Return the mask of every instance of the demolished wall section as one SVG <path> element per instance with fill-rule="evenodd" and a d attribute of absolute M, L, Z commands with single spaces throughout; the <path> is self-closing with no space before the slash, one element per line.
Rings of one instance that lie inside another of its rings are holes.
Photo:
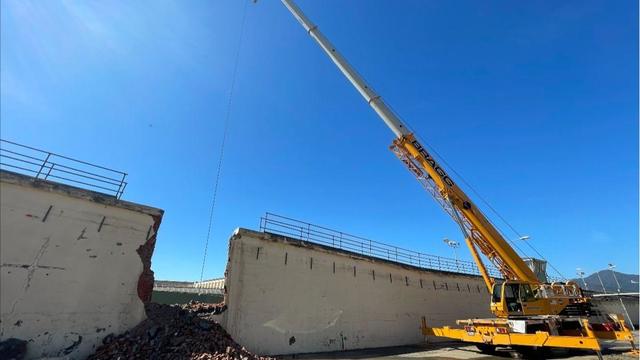
<path fill-rule="evenodd" d="M 432 326 L 451 325 L 458 319 L 489 316 L 488 302 L 489 296 L 481 277 L 435 271 L 428 271 L 406 265 L 368 257 L 280 236 L 238 228 L 230 240 L 229 260 L 226 272 L 226 302 L 228 309 L 220 318 L 221 323 L 236 341 L 254 353 L 272 355 L 332 351 L 415 344 L 425 341 L 419 330 L 422 315 Z"/>
<path fill-rule="evenodd" d="M 122 201 L 93 192 L 2 171 L 0 181 L 0 308 L 1 312 L 0 339 L 16 338 L 28 341 L 27 358 L 58 357 L 82 359 L 92 352 L 107 334 L 127 331 L 145 318 L 143 300 L 149 300 L 153 283 L 150 261 L 162 215 L 162 210 Z"/>

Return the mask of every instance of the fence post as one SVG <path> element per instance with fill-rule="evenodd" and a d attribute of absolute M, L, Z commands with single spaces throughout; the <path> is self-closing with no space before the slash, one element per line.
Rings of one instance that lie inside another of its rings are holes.
<path fill-rule="evenodd" d="M 127 174 L 125 173 L 123 173 L 123 176 L 121 181 L 118 187 L 118 189 L 116 195 L 116 196 L 119 200 L 121 196 L 124 191 L 123 185 Z"/>
<path fill-rule="evenodd" d="M 49 157 L 50 157 L 51 153 L 48 153 L 39 170 L 35 177 L 37 179 L 40 174 L 48 161 Z"/>
<path fill-rule="evenodd" d="M 46 181 L 47 179 L 50 174 L 52 170 L 55 165 L 56 164 L 52 163 L 51 166 L 48 171 L 45 177 L 44 178 Z"/>

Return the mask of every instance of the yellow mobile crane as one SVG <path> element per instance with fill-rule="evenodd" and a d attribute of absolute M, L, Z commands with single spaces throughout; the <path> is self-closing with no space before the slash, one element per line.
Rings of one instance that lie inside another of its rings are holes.
<path fill-rule="evenodd" d="M 353 85 L 396 136 L 390 148 L 409 170 L 460 227 L 468 247 L 491 296 L 490 309 L 497 318 L 459 320 L 458 324 L 465 327 L 457 329 L 448 327 L 436 328 L 429 327 L 423 317 L 421 329 L 424 335 L 446 337 L 476 343 L 481 350 L 490 351 L 496 346 L 554 347 L 592 349 L 600 355 L 599 339 L 630 341 L 634 349 L 633 337 L 621 316 L 610 316 L 606 324 L 592 324 L 588 322 L 591 306 L 590 298 L 586 297 L 576 282 L 543 284 L 481 211 L 453 180 L 395 113 L 386 105 L 384 101 L 364 80 L 292 0 L 280 0 Z M 499 281 L 489 276 L 480 254 L 493 263 L 504 277 Z"/>

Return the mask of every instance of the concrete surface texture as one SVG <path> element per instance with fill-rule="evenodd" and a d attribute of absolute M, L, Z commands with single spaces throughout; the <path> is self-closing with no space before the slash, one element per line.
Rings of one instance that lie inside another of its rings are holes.
<path fill-rule="evenodd" d="M 290 354 L 416 344 L 424 340 L 419 329 L 422 315 L 432 325 L 455 324 L 456 319 L 489 316 L 488 302 L 489 296 L 480 277 L 475 276 L 424 270 L 405 265 L 368 257 L 284 237 L 238 228 L 230 239 L 229 260 L 226 272 L 226 301 L 228 308 L 221 318 L 221 323 L 233 338 L 252 352 L 265 355 Z"/>
<path fill-rule="evenodd" d="M 1 249 L 0 298 L 1 317 L 0 339 L 17 338 L 28 341 L 27 358 L 60 357 L 67 359 L 84 359 L 107 334 L 124 332 L 145 318 L 143 301 L 150 300 L 153 283 L 153 274 L 150 269 L 150 259 L 162 214 L 161 210 L 118 200 L 93 192 L 2 171 L 0 175 L 0 245 Z"/>
<path fill-rule="evenodd" d="M 475 346 L 458 342 L 446 342 L 442 343 L 371 349 L 351 351 L 328 353 L 321 353 L 298 355 L 289 357 L 285 356 L 282 360 L 291 358 L 320 360 L 331 359 L 357 359 L 361 360 L 372 359 L 388 360 L 431 359 L 445 360 L 464 359 L 495 360 L 501 360 L 519 358 L 518 354 L 506 348 L 499 348 L 495 355 L 482 354 Z M 591 351 L 571 351 L 559 349 L 548 350 L 543 356 L 533 358 L 545 359 L 586 360 L 598 360 L 597 355 Z M 628 344 L 613 343 L 603 347 L 602 355 L 605 360 L 631 360 L 638 357 L 630 354 Z"/>

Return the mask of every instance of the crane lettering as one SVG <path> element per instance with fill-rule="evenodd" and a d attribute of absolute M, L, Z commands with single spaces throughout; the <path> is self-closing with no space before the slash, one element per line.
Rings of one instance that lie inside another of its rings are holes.
<path fill-rule="evenodd" d="M 412 140 L 412 144 L 416 149 L 436 172 L 447 185 L 452 186 L 454 185 L 453 181 L 449 178 L 445 171 L 441 168 L 426 150 L 416 139 Z"/>

